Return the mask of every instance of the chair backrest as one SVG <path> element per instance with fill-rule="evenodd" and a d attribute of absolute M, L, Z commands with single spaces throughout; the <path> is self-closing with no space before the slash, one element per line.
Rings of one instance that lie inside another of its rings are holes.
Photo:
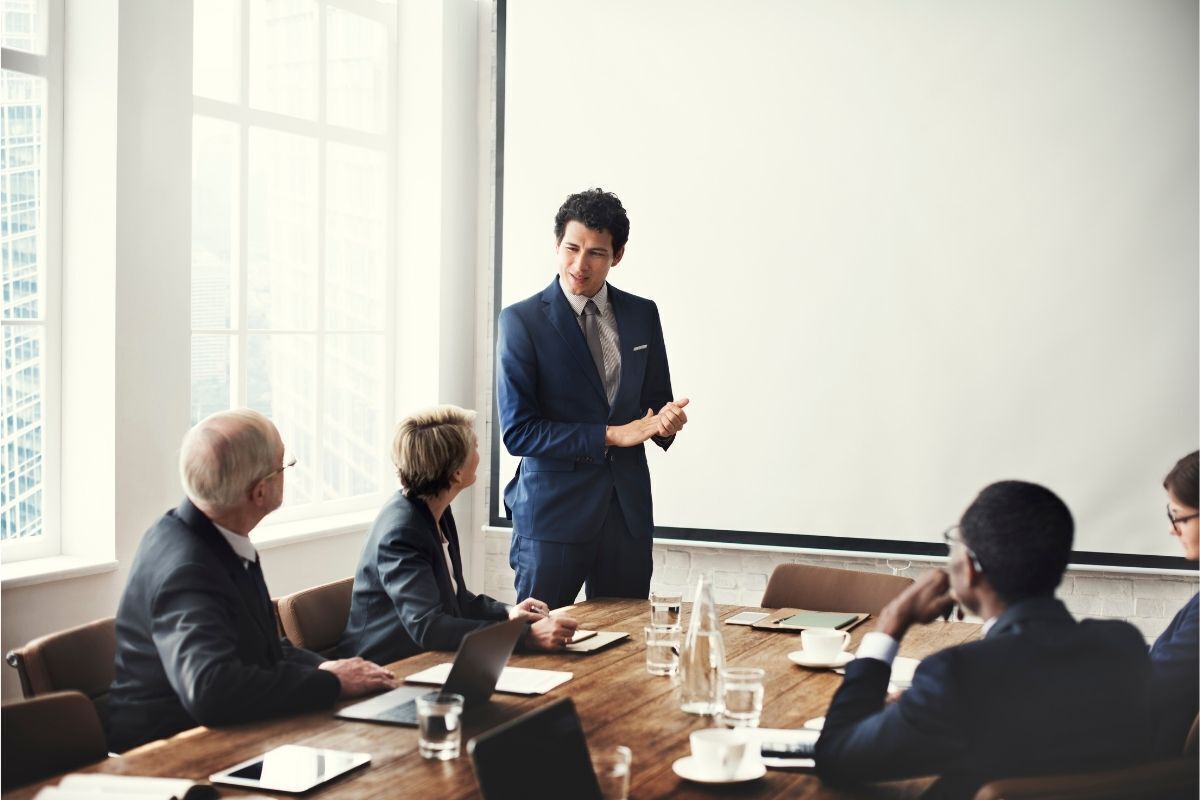
<path fill-rule="evenodd" d="M 21 647 L 11 650 L 5 657 L 8 664 L 18 671 L 23 693 L 26 698 L 34 698 L 48 693 L 70 690 L 81 692 L 95 703 L 97 713 L 103 718 L 107 709 L 109 690 L 115 676 L 115 653 L 116 649 L 115 618 L 109 617 L 39 637 Z"/>
<path fill-rule="evenodd" d="M 1193 757 L 1200 757 L 1200 713 L 1194 720 L 1185 739 L 1182 755 Z"/>
<path fill-rule="evenodd" d="M 878 614 L 886 604 L 914 582 L 912 578 L 885 574 L 798 564 L 781 564 L 775 568 L 768 582 L 761 603 L 764 608 L 796 608 L 819 611 L 840 611 Z"/>
<path fill-rule="evenodd" d="M 353 584 L 353 578 L 347 578 L 309 588 L 278 599 L 276 605 L 281 627 L 284 634 L 293 645 L 327 655 L 332 654 L 344 631 L 349 616 Z"/>
<path fill-rule="evenodd" d="M 1195 758 L 1181 757 L 1167 760 L 1142 764 L 1122 769 L 1080 774 L 1030 777 L 1006 779 L 990 782 L 979 789 L 974 800 L 1153 800 L 1194 800 L 1200 792 L 1200 762 Z"/>
<path fill-rule="evenodd" d="M 4 791 L 38 781 L 103 760 L 107 754 L 105 735 L 94 705 L 88 697 L 76 690 L 43 694 L 31 699 L 13 702 L 0 708 L 0 725 L 3 729 L 2 753 L 3 767 L 1 784 Z"/>

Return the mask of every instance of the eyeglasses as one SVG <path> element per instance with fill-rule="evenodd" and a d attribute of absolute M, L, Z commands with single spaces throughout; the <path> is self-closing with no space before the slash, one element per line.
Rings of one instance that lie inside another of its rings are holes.
<path fill-rule="evenodd" d="M 966 552 L 971 560 L 973 565 L 977 572 L 984 572 L 983 566 L 975 553 L 965 542 L 963 538 L 960 525 L 953 525 L 945 530 L 942 535 L 945 542 L 948 548 L 955 544 L 961 546 Z"/>
<path fill-rule="evenodd" d="M 1181 533 L 1180 525 L 1187 522 L 1200 517 L 1200 513 L 1194 513 L 1189 515 L 1177 517 L 1173 516 L 1169 505 L 1167 508 L 1167 516 L 1173 527 L 1177 533 Z"/>
<path fill-rule="evenodd" d="M 280 474 L 287 469 L 296 465 L 297 461 L 296 457 L 291 457 L 288 461 L 281 466 L 267 473 L 255 481 L 253 485 L 255 485 L 260 482 L 273 478 L 275 475 Z"/>

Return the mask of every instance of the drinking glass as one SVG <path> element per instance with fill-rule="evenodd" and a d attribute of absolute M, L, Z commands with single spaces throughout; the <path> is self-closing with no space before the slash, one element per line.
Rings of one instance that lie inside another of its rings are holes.
<path fill-rule="evenodd" d="M 630 748 L 622 746 L 596 748 L 592 753 L 591 758 L 594 771 L 604 800 L 624 800 L 628 797 L 632 756 Z"/>
<path fill-rule="evenodd" d="M 645 627 L 646 657 L 646 669 L 650 674 L 662 676 L 675 674 L 678 668 L 679 660 L 679 649 L 681 642 L 681 631 L 679 627 L 661 627 L 652 625 Z"/>
<path fill-rule="evenodd" d="M 758 727 L 762 711 L 764 692 L 764 670 L 760 668 L 728 667 L 721 670 L 724 707 L 721 714 L 723 724 L 727 727 Z"/>
<path fill-rule="evenodd" d="M 678 594 L 652 593 L 650 597 L 651 609 L 651 624 L 658 627 L 680 627 L 682 595 Z"/>
<path fill-rule="evenodd" d="M 447 760 L 456 758 L 460 755 L 462 737 L 461 718 L 464 702 L 463 695 L 439 692 L 431 692 L 416 698 L 419 729 L 418 748 L 421 756 L 428 759 Z"/>

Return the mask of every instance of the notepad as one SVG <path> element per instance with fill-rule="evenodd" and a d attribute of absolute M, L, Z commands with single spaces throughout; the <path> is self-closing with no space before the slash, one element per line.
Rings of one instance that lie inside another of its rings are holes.
<path fill-rule="evenodd" d="M 569 672 L 513 667 L 503 668 L 495 688 L 500 692 L 523 695 L 541 695 L 573 678 L 573 673 Z M 434 685 L 442 685 L 449 675 L 451 664 L 446 662 L 406 677 L 405 682 Z"/>
<path fill-rule="evenodd" d="M 819 628 L 842 629 L 857 620 L 859 615 L 853 613 L 837 612 L 803 611 L 781 620 L 777 623 L 783 626 L 803 628 Z"/>

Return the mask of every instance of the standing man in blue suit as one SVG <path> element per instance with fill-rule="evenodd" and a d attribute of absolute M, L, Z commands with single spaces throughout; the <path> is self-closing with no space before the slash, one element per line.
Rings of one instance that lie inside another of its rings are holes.
<path fill-rule="evenodd" d="M 510 553 L 518 599 L 537 596 L 554 608 L 572 603 L 586 581 L 587 596 L 647 597 L 652 570 L 652 499 L 644 443 L 651 439 L 665 450 L 685 424 L 687 399 L 673 400 L 666 350 L 657 307 L 652 301 L 619 290 L 607 283 L 608 272 L 622 260 L 630 223 L 618 198 L 597 188 L 569 196 L 554 217 L 558 274 L 544 291 L 503 309 L 498 322 L 498 404 L 503 441 L 509 452 L 522 459 L 503 497 L 514 524 Z"/>

